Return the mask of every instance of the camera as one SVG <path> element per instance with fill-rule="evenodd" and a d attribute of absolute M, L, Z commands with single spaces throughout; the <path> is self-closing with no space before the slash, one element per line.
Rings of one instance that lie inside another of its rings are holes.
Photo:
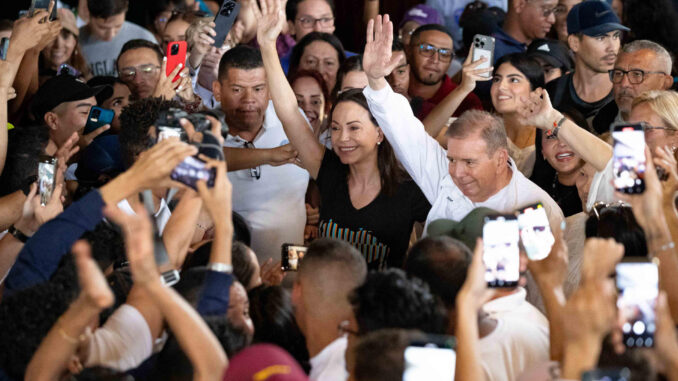
<path fill-rule="evenodd" d="M 170 51 L 171 51 L 171 55 L 175 55 L 179 54 L 179 44 L 172 44 Z"/>
<path fill-rule="evenodd" d="M 234 2 L 230 2 L 226 4 L 225 4 L 222 9 L 220 13 L 222 16 L 229 17 L 230 15 L 233 11 L 235 7 L 235 3 Z"/>
<path fill-rule="evenodd" d="M 193 124 L 196 132 L 202 132 L 211 128 L 211 123 L 206 117 L 206 115 L 201 113 L 196 113 L 190 114 L 179 108 L 169 108 L 168 110 L 164 110 L 160 112 L 155 124 L 158 131 L 165 129 L 171 129 L 181 131 L 181 140 L 188 141 L 188 138 L 180 123 L 180 119 L 184 118 Z"/>

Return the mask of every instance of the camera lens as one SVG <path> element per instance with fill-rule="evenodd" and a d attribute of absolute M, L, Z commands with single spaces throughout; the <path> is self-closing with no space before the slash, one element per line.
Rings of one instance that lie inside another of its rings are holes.
<path fill-rule="evenodd" d="M 171 55 L 177 55 L 179 52 L 179 45 L 177 44 L 173 44 L 171 47 Z"/>
<path fill-rule="evenodd" d="M 100 116 L 101 111 L 98 109 L 94 109 L 92 113 L 92 117 L 97 118 Z"/>

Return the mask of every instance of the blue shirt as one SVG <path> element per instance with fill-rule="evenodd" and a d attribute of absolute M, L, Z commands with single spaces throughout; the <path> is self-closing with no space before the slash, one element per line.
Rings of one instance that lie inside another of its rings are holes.
<path fill-rule="evenodd" d="M 498 59 L 508 54 L 526 52 L 527 50 L 527 44 L 518 41 L 506 33 L 505 33 L 503 29 L 500 29 L 492 35 L 495 39 L 494 59 L 494 63 L 496 63 Z"/>

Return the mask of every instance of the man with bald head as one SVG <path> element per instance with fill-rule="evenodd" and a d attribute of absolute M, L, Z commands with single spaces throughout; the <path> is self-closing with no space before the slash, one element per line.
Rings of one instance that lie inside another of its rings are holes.
<path fill-rule="evenodd" d="M 610 78 L 613 84 L 614 102 L 611 102 L 601 109 L 593 120 L 593 126 L 598 134 L 609 131 L 611 124 L 618 122 L 624 122 L 628 120 L 634 98 L 647 91 L 654 90 L 668 90 L 674 82 L 671 76 L 672 60 L 670 55 L 666 49 L 657 43 L 647 40 L 637 40 L 624 45 L 621 49 L 614 66 L 610 73 Z"/>
<path fill-rule="evenodd" d="M 339 333 L 338 327 L 342 322 L 350 319 L 354 313 L 348 299 L 348 294 L 364 282 L 367 272 L 367 266 L 361 253 L 347 242 L 325 238 L 314 241 L 310 246 L 306 254 L 300 262 L 297 276 L 292 291 L 292 301 L 296 321 L 305 337 L 310 359 L 311 368 L 309 378 L 316 381 L 342 381 L 348 378 L 344 357 L 347 345 L 347 338 Z"/>

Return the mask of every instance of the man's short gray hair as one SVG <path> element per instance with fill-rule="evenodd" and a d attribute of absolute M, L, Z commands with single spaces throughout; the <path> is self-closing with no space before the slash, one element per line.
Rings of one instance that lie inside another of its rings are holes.
<path fill-rule="evenodd" d="M 448 129 L 446 134 L 447 138 L 463 139 L 475 133 L 480 133 L 481 137 L 486 143 L 488 156 L 492 156 L 497 150 L 502 149 L 508 150 L 507 137 L 503 121 L 497 116 L 486 111 L 476 110 L 468 110 L 452 123 Z"/>
<path fill-rule="evenodd" d="M 653 52 L 661 65 L 663 71 L 667 74 L 671 73 L 673 63 L 671 54 L 664 47 L 657 43 L 649 40 L 636 40 L 626 44 L 622 47 L 621 51 L 625 53 L 634 53 L 641 50 L 649 50 Z"/>

